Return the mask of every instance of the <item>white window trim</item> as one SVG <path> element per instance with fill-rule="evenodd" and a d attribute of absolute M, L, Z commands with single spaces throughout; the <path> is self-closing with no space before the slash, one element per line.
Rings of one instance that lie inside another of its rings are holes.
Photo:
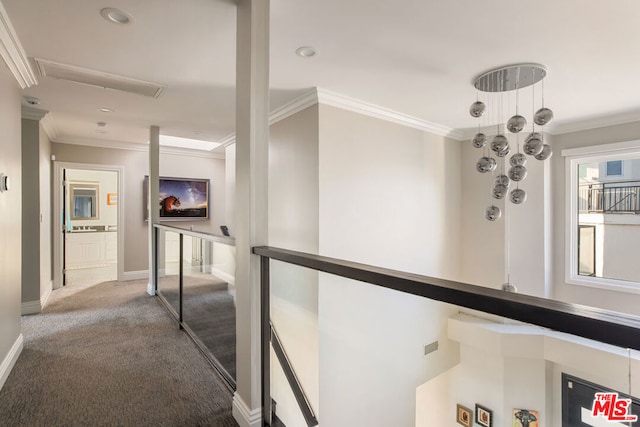
<path fill-rule="evenodd" d="M 607 278 L 602 278 L 578 275 L 577 264 L 578 216 L 573 213 L 577 211 L 577 185 L 572 185 L 577 181 L 578 163 L 600 162 L 615 157 L 616 160 L 624 160 L 628 158 L 637 158 L 640 151 L 640 140 L 569 149 L 565 149 L 561 153 L 565 160 L 566 177 L 565 181 L 566 189 L 566 208 L 565 213 L 566 217 L 565 262 L 565 281 L 569 284 L 631 293 L 640 294 L 640 282 L 636 282 Z"/>

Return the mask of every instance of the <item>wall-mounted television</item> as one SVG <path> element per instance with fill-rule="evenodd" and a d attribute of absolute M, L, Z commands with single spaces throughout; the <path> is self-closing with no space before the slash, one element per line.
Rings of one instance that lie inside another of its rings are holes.
<path fill-rule="evenodd" d="M 184 178 L 170 177 L 160 177 L 159 182 L 159 199 L 156 207 L 159 211 L 160 221 L 200 221 L 209 219 L 209 208 L 210 204 L 209 199 L 209 179 Z M 149 184 L 149 176 L 144 176 L 144 219 L 148 222 L 149 214 L 149 201 L 148 192 Z"/>

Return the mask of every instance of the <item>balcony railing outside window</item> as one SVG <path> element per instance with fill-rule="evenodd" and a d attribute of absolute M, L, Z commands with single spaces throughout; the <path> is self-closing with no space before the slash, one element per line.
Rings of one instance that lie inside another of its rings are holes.
<path fill-rule="evenodd" d="M 614 214 L 621 213 L 629 213 L 640 214 L 640 181 L 617 181 L 611 182 L 592 184 L 579 184 L 579 209 L 580 213 L 610 213 Z"/>

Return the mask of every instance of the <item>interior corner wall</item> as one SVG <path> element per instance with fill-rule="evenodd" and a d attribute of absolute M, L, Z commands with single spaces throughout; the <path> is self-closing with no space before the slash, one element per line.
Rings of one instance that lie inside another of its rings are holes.
<path fill-rule="evenodd" d="M 52 234 L 52 203 L 51 190 L 52 172 L 51 149 L 51 142 L 41 124 L 39 126 L 39 190 L 40 210 L 41 218 L 39 226 L 40 230 L 40 241 L 39 245 L 40 251 L 40 300 L 48 294 L 52 288 L 53 273 L 52 269 L 53 265 L 52 260 L 53 249 Z"/>
<path fill-rule="evenodd" d="M 553 231 L 554 262 L 553 279 L 554 284 L 553 299 L 639 315 L 640 295 L 569 284 L 565 281 L 566 226 L 567 222 L 566 203 L 566 158 L 561 155 L 561 150 L 574 148 L 630 141 L 636 141 L 640 139 L 640 121 L 631 123 L 557 135 L 554 138 L 553 148 L 555 153 L 552 159 L 553 216 L 554 220 Z"/>
<path fill-rule="evenodd" d="M 470 141 L 462 141 L 462 162 L 460 172 L 462 176 L 462 233 L 463 237 L 462 254 L 462 282 L 494 288 L 500 287 L 504 283 L 505 261 L 505 218 L 490 222 L 485 217 L 485 209 L 493 203 L 504 211 L 504 201 L 494 201 L 490 194 L 492 176 L 482 175 L 477 172 L 476 163 L 481 155 L 481 151 L 473 147 Z"/>
<path fill-rule="evenodd" d="M 52 284 L 52 275 L 51 184 L 51 143 L 41 125 L 39 120 L 22 118 L 22 122 L 23 212 L 22 235 L 23 244 L 22 249 L 22 256 L 24 262 L 22 276 L 22 295 L 21 299 L 23 303 L 41 302 L 51 290 Z"/>
<path fill-rule="evenodd" d="M 0 246 L 0 319 L 0 364 L 4 361 L 9 362 L 7 358 L 19 339 L 21 328 L 20 324 L 21 306 L 21 261 L 22 243 L 21 239 L 22 217 L 22 190 L 21 161 L 22 156 L 21 129 L 21 94 L 16 82 L 5 65 L 0 62 L 0 127 L 2 131 L 2 156 L 0 156 L 0 172 L 8 176 L 10 180 L 10 190 L 0 193 L 0 233 L 3 242 Z"/>
<path fill-rule="evenodd" d="M 542 297 L 549 296 L 548 282 L 550 244 L 548 235 L 545 231 L 550 221 L 550 202 L 545 193 L 549 178 L 550 161 L 541 162 L 527 155 L 527 177 L 517 186 L 527 191 L 527 201 L 519 205 L 492 198 L 491 191 L 495 178 L 502 170 L 506 174 L 510 166 L 506 156 L 505 165 L 498 158 L 498 167 L 494 173 L 479 174 L 476 169 L 476 163 L 484 152 L 473 147 L 470 141 L 464 141 L 462 151 L 462 208 L 463 250 L 462 260 L 463 282 L 499 289 L 507 279 L 505 251 L 507 246 L 505 234 L 508 226 L 509 268 L 510 282 L 516 285 L 519 293 Z M 502 217 L 495 221 L 488 221 L 485 217 L 485 209 L 493 204 L 502 210 Z M 512 182 L 509 191 L 516 187 L 516 183 Z"/>
<path fill-rule="evenodd" d="M 459 142 L 411 128 L 321 104 L 319 108 L 319 254 L 414 273 L 459 280 L 461 265 L 461 146 Z M 335 426 L 370 425 L 414 426 L 415 422 L 416 388 L 421 384 L 454 366 L 458 360 L 458 345 L 448 340 L 446 329 L 448 317 L 458 311 L 456 307 L 320 273 L 319 281 L 320 383 L 321 424 Z M 439 341 L 438 351 L 424 355 L 424 346 Z"/>
<path fill-rule="evenodd" d="M 40 301 L 41 294 L 40 289 L 40 230 L 40 157 L 39 120 L 27 119 L 22 119 L 22 218 L 22 303 Z"/>
<path fill-rule="evenodd" d="M 318 106 L 314 105 L 270 126 L 269 159 L 269 245 L 310 253 L 318 253 L 318 191 Z M 271 265 L 271 320 L 312 407 L 316 413 L 321 413 L 319 403 L 318 332 L 318 272 L 275 261 Z M 272 397 L 277 403 L 277 416 L 287 425 L 303 425 L 304 421 L 277 361 L 272 359 Z"/>
<path fill-rule="evenodd" d="M 75 163 L 108 165 L 125 167 L 124 177 L 125 195 L 120 199 L 125 201 L 124 225 L 125 233 L 124 272 L 139 272 L 148 270 L 148 224 L 144 220 L 144 197 L 143 188 L 144 176 L 148 174 L 148 152 L 140 151 L 104 148 L 58 143 L 52 143 L 52 152 L 56 157 L 56 161 Z M 161 154 L 160 158 L 162 174 L 192 178 L 210 178 L 212 182 L 210 190 L 212 216 L 209 221 L 197 222 L 173 222 L 168 224 L 188 228 L 191 224 L 195 230 L 214 232 L 225 220 L 218 217 L 225 213 L 224 160 Z"/>

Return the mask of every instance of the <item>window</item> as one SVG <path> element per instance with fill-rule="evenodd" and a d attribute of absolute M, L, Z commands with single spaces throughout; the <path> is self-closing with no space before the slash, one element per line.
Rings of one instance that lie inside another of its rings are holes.
<path fill-rule="evenodd" d="M 566 277 L 567 283 L 640 293 L 640 269 L 637 264 L 640 257 L 640 141 L 566 150 L 561 154 L 566 157 L 567 179 L 567 236 Z"/>
<path fill-rule="evenodd" d="M 622 167 L 623 161 L 621 160 L 615 160 L 613 161 L 607 161 L 606 164 L 606 175 L 609 176 L 622 176 Z"/>

